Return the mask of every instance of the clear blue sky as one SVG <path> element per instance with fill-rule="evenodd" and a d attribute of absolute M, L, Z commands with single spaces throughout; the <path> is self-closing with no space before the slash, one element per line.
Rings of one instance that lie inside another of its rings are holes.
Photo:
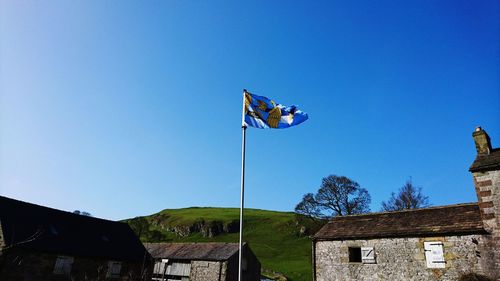
<path fill-rule="evenodd" d="M 0 194 L 6 196 L 65 210 L 85 210 L 98 217 L 118 219 L 153 213 L 162 209 L 195 206 L 239 207 L 241 146 L 241 97 L 243 88 L 287 105 L 298 104 L 311 118 L 299 126 L 283 130 L 248 129 L 246 207 L 291 211 L 306 192 L 316 192 L 323 177 L 332 174 L 350 177 L 371 193 L 373 211 L 411 176 L 436 205 L 476 201 L 469 168 L 476 154 L 471 132 L 479 125 L 486 129 L 496 146 L 500 146 L 500 2 L 495 0 L 475 1 L 158 1 L 19 1 L 1 0 L 0 8 Z"/>

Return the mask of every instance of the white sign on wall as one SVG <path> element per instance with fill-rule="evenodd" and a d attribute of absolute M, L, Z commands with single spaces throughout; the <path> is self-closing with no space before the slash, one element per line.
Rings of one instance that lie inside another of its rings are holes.
<path fill-rule="evenodd" d="M 435 241 L 437 242 L 424 242 L 424 246 L 426 262 L 427 268 L 445 268 L 446 264 L 446 262 L 444 258 L 443 243 L 441 242 Z"/>
<path fill-rule="evenodd" d="M 365 263 L 376 263 L 375 256 L 374 248 L 372 247 L 361 247 L 361 252 L 362 262 Z"/>

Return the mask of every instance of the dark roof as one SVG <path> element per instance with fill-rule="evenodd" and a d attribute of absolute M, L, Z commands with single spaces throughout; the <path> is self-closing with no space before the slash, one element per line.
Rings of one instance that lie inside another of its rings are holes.
<path fill-rule="evenodd" d="M 182 260 L 202 260 L 223 261 L 227 260 L 234 255 L 238 253 L 239 247 L 239 243 L 144 243 L 145 246 L 153 258 L 164 258 Z M 245 249 L 246 251 L 246 244 L 244 244 Z"/>
<path fill-rule="evenodd" d="M 481 171 L 496 170 L 500 168 L 500 148 L 495 148 L 497 149 L 492 149 L 492 151 L 487 155 L 478 155 L 473 163 L 470 168 L 469 171 L 474 172 Z"/>
<path fill-rule="evenodd" d="M 387 212 L 339 217 L 335 217 L 319 230 L 314 237 L 315 240 L 336 240 L 400 237 L 411 237 L 466 234 L 481 233 L 487 233 L 484 229 L 477 203 L 469 203 L 467 204 L 462 204 L 392 212 Z"/>
<path fill-rule="evenodd" d="M 142 261 L 147 253 L 142 244 L 127 224 L 123 223 L 85 216 L 41 206 L 0 196 L 0 222 L 2 227 L 6 249 L 15 248 L 20 248 L 29 250 L 84 257 L 95 257 L 127 261 Z"/>

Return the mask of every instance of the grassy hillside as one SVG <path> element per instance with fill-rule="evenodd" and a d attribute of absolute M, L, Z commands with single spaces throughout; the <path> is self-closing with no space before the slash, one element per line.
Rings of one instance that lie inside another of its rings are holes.
<path fill-rule="evenodd" d="M 263 268 L 267 273 L 272 271 L 282 273 L 290 280 L 294 281 L 311 280 L 312 275 L 311 260 L 311 240 L 307 235 L 317 230 L 320 225 L 304 218 L 297 217 L 294 213 L 249 209 L 245 209 L 244 224 L 244 238 L 261 262 Z M 141 237 L 142 241 L 149 242 L 238 242 L 239 208 L 187 208 L 185 209 L 167 209 L 155 214 L 145 217 L 126 220 Z M 211 234 L 209 230 L 213 230 Z"/>

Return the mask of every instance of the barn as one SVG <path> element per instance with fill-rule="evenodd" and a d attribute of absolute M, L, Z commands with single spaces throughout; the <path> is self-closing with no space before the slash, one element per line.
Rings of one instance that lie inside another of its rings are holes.
<path fill-rule="evenodd" d="M 238 263 L 239 243 L 145 243 L 145 246 L 154 259 L 153 280 L 160 281 L 174 280 L 193 281 L 232 281 L 238 279 Z M 242 264 L 244 281 L 259 281 L 261 267 L 260 263 L 246 242 L 243 247 L 243 259 Z"/>
<path fill-rule="evenodd" d="M 0 196 L 0 280 L 18 281 L 39 280 L 49 281 L 70 280 L 78 281 L 82 280 L 113 280 L 126 281 L 143 280 L 146 276 L 150 256 L 140 241 L 127 224 L 67 212 Z"/>

